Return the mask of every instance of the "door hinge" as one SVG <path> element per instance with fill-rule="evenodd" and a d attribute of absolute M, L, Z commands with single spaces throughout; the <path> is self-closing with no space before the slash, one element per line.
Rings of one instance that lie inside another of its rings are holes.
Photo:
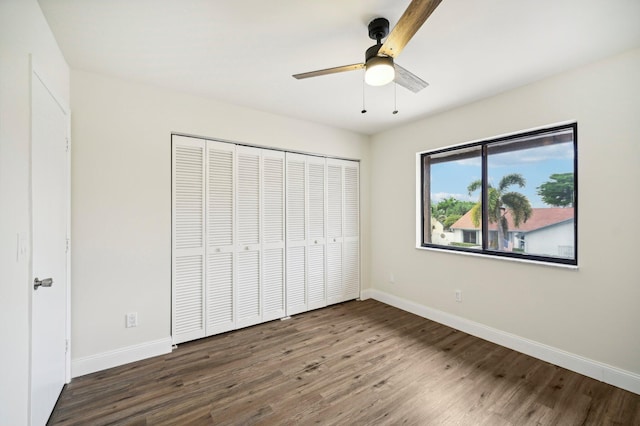
<path fill-rule="evenodd" d="M 69 351 L 69 341 L 67 338 L 65 341 L 65 353 L 68 353 Z"/>
<path fill-rule="evenodd" d="M 71 239 L 67 238 L 66 237 L 65 248 L 66 253 L 68 253 L 70 250 L 70 240 Z"/>
<path fill-rule="evenodd" d="M 69 152 L 70 144 L 69 138 L 67 137 L 64 139 L 66 140 L 66 144 L 65 148 L 66 152 Z"/>

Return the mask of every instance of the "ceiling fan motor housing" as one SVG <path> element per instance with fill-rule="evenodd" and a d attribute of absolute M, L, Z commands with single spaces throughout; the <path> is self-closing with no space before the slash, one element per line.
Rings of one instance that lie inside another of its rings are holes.
<path fill-rule="evenodd" d="M 368 25 L 369 37 L 374 40 L 379 44 L 381 43 L 381 40 L 385 38 L 389 33 L 389 21 L 385 18 L 380 17 L 372 20 Z"/>
<path fill-rule="evenodd" d="M 377 56 L 381 47 L 382 47 L 381 40 L 385 38 L 389 33 L 389 21 L 385 18 L 380 17 L 374 19 L 368 24 L 369 36 L 372 39 L 376 40 L 376 44 L 368 48 L 365 53 L 365 63 L 369 63 L 369 60 Z"/>

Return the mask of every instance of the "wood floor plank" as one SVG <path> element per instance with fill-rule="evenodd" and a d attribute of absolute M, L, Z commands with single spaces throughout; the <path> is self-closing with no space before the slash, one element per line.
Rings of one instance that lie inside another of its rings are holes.
<path fill-rule="evenodd" d="M 276 321 L 180 345 L 172 353 L 74 379 L 64 390 L 49 421 L 49 425 L 278 425 L 301 424 L 341 425 L 350 424 L 467 425 L 640 425 L 640 396 L 597 381 L 372 300 L 349 302 L 301 314 L 284 321 Z"/>

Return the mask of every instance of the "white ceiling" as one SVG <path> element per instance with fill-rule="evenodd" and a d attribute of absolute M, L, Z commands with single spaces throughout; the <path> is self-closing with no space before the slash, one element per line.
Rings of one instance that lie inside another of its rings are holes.
<path fill-rule="evenodd" d="M 364 61 L 365 49 L 375 43 L 368 38 L 367 23 L 377 16 L 387 17 L 393 27 L 410 1 L 400 0 L 38 0 L 71 68 L 105 74 L 188 92 L 215 99 L 346 129 L 365 134 L 373 134 L 428 115 L 529 83 L 549 75 L 640 46 L 640 0 L 444 0 L 395 61 L 431 84 L 417 95 L 397 86 L 397 115 L 392 114 L 394 107 L 394 84 L 383 87 L 365 87 L 367 114 L 361 114 L 363 95 L 362 70 L 302 80 L 291 78 L 292 74 Z"/>

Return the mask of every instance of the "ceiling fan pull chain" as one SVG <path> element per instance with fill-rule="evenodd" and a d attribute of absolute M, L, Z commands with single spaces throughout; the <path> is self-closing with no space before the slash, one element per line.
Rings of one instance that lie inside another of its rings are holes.
<path fill-rule="evenodd" d="M 364 74 L 363 72 L 362 87 L 362 108 L 361 113 L 364 114 L 368 111 L 366 109 L 365 106 L 365 83 Z"/>
<path fill-rule="evenodd" d="M 392 113 L 394 115 L 398 113 L 397 104 L 397 83 L 394 82 L 394 109 Z"/>

